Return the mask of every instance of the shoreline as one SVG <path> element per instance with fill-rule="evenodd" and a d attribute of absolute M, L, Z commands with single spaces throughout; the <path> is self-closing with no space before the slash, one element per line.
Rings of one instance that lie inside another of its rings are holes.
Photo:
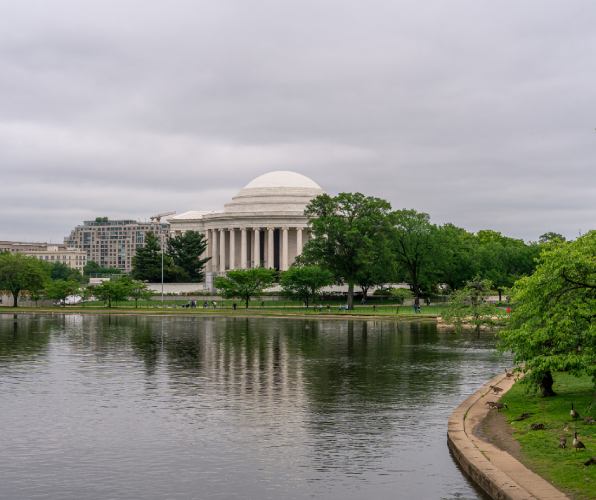
<path fill-rule="evenodd" d="M 512 379 L 507 379 L 503 373 L 484 384 L 480 389 L 470 396 L 455 409 L 448 422 L 448 445 L 456 459 L 468 475 L 487 493 L 494 499 L 521 500 L 563 500 L 569 498 L 544 479 L 528 469 L 509 453 L 482 439 L 483 430 L 482 426 L 491 410 L 484 403 L 488 401 L 498 401 L 516 382 Z M 491 393 L 490 385 L 504 388 L 500 397 Z"/>

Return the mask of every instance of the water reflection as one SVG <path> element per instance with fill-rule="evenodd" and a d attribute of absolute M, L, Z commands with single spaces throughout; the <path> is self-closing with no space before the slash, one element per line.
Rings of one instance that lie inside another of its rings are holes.
<path fill-rule="evenodd" d="M 5 435 L 10 428 L 10 436 L 0 452 L 0 467 L 7 472 L 3 485 L 10 498 L 195 498 L 362 498 L 363 494 L 383 498 L 484 498 L 457 469 L 446 447 L 446 420 L 455 406 L 505 365 L 492 351 L 494 341 L 489 334 L 478 340 L 442 331 L 433 323 L 403 323 L 341 320 L 337 321 L 253 318 L 78 316 L 33 317 L 19 314 L 17 319 L 0 314 L 0 381 L 6 389 L 0 394 Z"/>

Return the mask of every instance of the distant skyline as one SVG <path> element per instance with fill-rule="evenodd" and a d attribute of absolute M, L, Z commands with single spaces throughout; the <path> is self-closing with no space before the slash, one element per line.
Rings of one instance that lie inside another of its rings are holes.
<path fill-rule="evenodd" d="M 0 2 L 0 157 L 1 207 L 0 240 L 63 241 L 75 225 L 96 217 L 143 220 L 165 211 L 218 210 L 255 177 L 274 170 L 293 170 L 311 178 L 331 195 L 348 190 L 388 199 L 394 209 L 410 208 L 429 213 L 436 224 L 451 222 L 470 231 L 492 229 L 512 237 L 534 240 L 549 230 L 571 238 L 596 227 L 596 93 L 596 6 L 593 2 L 505 1 L 494 3 L 467 1 L 257 1 L 75 1 L 71 0 Z"/>

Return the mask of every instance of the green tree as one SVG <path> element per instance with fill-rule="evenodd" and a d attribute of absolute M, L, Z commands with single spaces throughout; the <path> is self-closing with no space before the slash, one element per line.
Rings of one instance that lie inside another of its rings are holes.
<path fill-rule="evenodd" d="M 47 299 L 51 299 L 61 301 L 66 308 L 66 299 L 70 296 L 78 294 L 81 284 L 75 279 L 71 279 L 67 281 L 59 279 L 51 281 L 46 285 L 44 294 Z"/>
<path fill-rule="evenodd" d="M 0 253 L 0 290 L 4 290 L 8 291 L 13 295 L 14 301 L 14 307 L 18 307 L 18 297 L 21 292 L 26 291 L 32 294 L 43 288 L 49 279 L 47 271 L 41 260 L 39 260 L 34 257 L 27 257 L 19 252 L 12 254 L 8 252 Z"/>
<path fill-rule="evenodd" d="M 206 251 L 208 243 L 204 235 L 196 231 L 188 231 L 183 235 L 170 238 L 167 243 L 169 256 L 173 259 L 174 264 L 185 271 L 188 276 L 189 282 L 199 282 L 203 281 L 204 275 L 204 266 L 212 257 L 201 259 L 201 255 Z"/>
<path fill-rule="evenodd" d="M 403 209 L 392 213 L 391 218 L 393 225 L 393 229 L 391 233 L 391 249 L 398 266 L 402 270 L 404 281 L 410 285 L 415 295 L 415 303 L 419 305 L 420 290 L 423 284 L 432 280 L 432 273 L 436 267 L 437 256 L 442 251 L 441 240 L 437 226 L 430 223 L 430 215 L 412 210 Z"/>
<path fill-rule="evenodd" d="M 105 268 L 101 266 L 95 261 L 88 261 L 86 265 L 83 268 L 83 275 L 88 276 L 92 274 L 121 274 L 122 270 L 113 267 Z"/>
<path fill-rule="evenodd" d="M 467 283 L 463 289 L 454 291 L 450 297 L 450 304 L 442 311 L 442 318 L 446 323 L 454 325 L 456 332 L 461 331 L 465 325 L 473 326 L 475 332 L 479 335 L 482 328 L 485 327 L 491 328 L 495 325 L 500 313 L 496 306 L 485 301 L 484 297 L 490 294 L 492 287 L 490 280 L 483 279 L 479 276 Z"/>
<path fill-rule="evenodd" d="M 306 301 L 307 307 L 310 299 L 314 302 L 316 296 L 323 287 L 331 285 L 334 281 L 333 275 L 330 271 L 322 269 L 318 266 L 293 266 L 282 274 L 280 281 L 283 296 Z"/>
<path fill-rule="evenodd" d="M 520 370 L 525 374 L 524 381 L 540 388 L 544 397 L 554 396 L 552 372 L 565 370 L 575 375 L 588 374 L 596 379 L 596 264 L 596 231 L 592 231 L 572 242 L 554 241 L 543 248 L 535 273 L 518 281 L 513 289 L 513 312 L 505 330 L 499 333 L 499 349 L 514 352 L 514 363 L 525 363 Z"/>
<path fill-rule="evenodd" d="M 83 281 L 83 277 L 79 270 L 71 268 L 67 265 L 61 262 L 55 262 L 49 265 L 49 275 L 52 280 L 73 281 L 73 280 L 82 283 Z"/>
<path fill-rule="evenodd" d="M 108 303 L 108 307 L 112 308 L 112 301 L 117 303 L 126 299 L 129 295 L 129 290 L 130 280 L 127 278 L 123 278 L 113 281 L 104 281 L 99 285 L 93 286 L 93 295 L 98 299 Z"/>
<path fill-rule="evenodd" d="M 277 275 L 277 271 L 273 269 L 266 269 L 262 267 L 255 267 L 255 268 L 244 270 L 232 270 L 226 272 L 226 277 L 219 277 L 214 280 L 214 284 L 220 293 L 222 297 L 227 299 L 236 298 L 244 300 L 247 308 L 251 297 L 260 297 L 266 289 L 270 287 L 275 280 Z"/>
<path fill-rule="evenodd" d="M 81 298 L 82 303 L 84 308 L 85 307 L 85 303 L 90 300 L 93 296 L 93 290 L 91 287 L 83 286 L 78 293 Z"/>
<path fill-rule="evenodd" d="M 304 213 L 309 219 L 312 237 L 305 245 L 298 262 L 302 264 L 318 265 L 322 268 L 331 271 L 336 282 L 348 284 L 348 308 L 353 310 L 354 287 L 367 269 L 373 266 L 376 261 L 383 259 L 387 250 L 387 236 L 390 229 L 388 215 L 391 208 L 390 204 L 382 199 L 367 197 L 360 193 L 341 193 L 333 198 L 326 194 L 317 196 L 307 206 Z"/>
<path fill-rule="evenodd" d="M 405 288 L 398 287 L 394 287 L 389 290 L 390 295 L 393 300 L 397 303 L 397 309 L 396 314 L 399 314 L 399 310 L 401 306 L 403 306 L 404 302 L 414 297 L 412 291 Z"/>
<path fill-rule="evenodd" d="M 132 281 L 128 287 L 128 297 L 132 298 L 135 302 L 135 308 L 138 308 L 138 300 L 147 297 L 147 296 L 152 297 L 154 293 L 145 283 L 138 281 Z"/>
<path fill-rule="evenodd" d="M 562 242 L 566 242 L 566 238 L 562 235 L 558 233 L 554 232 L 549 232 L 542 234 L 539 238 L 539 242 L 540 244 L 549 243 L 557 239 Z"/>
<path fill-rule="evenodd" d="M 153 233 L 147 232 L 145 235 L 145 247 L 136 249 L 136 254 L 132 260 L 132 267 L 131 277 L 136 280 L 150 282 L 154 283 L 161 282 L 162 276 L 162 256 L 160 246 L 157 237 Z M 164 282 L 181 282 L 188 281 L 189 277 L 184 270 L 174 265 L 172 259 L 169 255 L 163 254 L 163 262 Z"/>

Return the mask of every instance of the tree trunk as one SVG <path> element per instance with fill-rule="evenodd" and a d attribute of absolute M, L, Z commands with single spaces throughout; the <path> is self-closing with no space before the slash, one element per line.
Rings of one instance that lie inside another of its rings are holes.
<path fill-rule="evenodd" d="M 247 297 L 246 300 L 246 309 L 250 308 L 249 307 L 249 301 L 250 297 Z"/>
<path fill-rule="evenodd" d="M 20 290 L 16 290 L 18 291 L 14 291 L 13 294 L 14 302 L 13 307 L 18 307 L 18 297 Z"/>
<path fill-rule="evenodd" d="M 540 384 L 540 388 L 542 397 L 552 397 L 558 395 L 553 391 L 552 387 L 554 383 L 551 371 L 545 373 L 541 379 Z"/>
<path fill-rule="evenodd" d="M 414 294 L 415 296 L 415 305 L 419 306 L 419 289 L 417 281 L 414 277 L 412 285 Z"/>
<path fill-rule="evenodd" d="M 354 310 L 353 301 L 354 290 L 354 286 L 353 284 L 349 284 L 348 293 L 348 309 L 350 310 Z"/>
<path fill-rule="evenodd" d="M 369 288 L 367 285 L 367 287 L 361 286 L 361 289 L 363 294 L 363 298 L 366 302 L 367 299 L 367 296 Z"/>
<path fill-rule="evenodd" d="M 499 298 L 499 302 L 503 301 L 502 300 L 502 292 L 500 288 L 498 290 Z"/>

